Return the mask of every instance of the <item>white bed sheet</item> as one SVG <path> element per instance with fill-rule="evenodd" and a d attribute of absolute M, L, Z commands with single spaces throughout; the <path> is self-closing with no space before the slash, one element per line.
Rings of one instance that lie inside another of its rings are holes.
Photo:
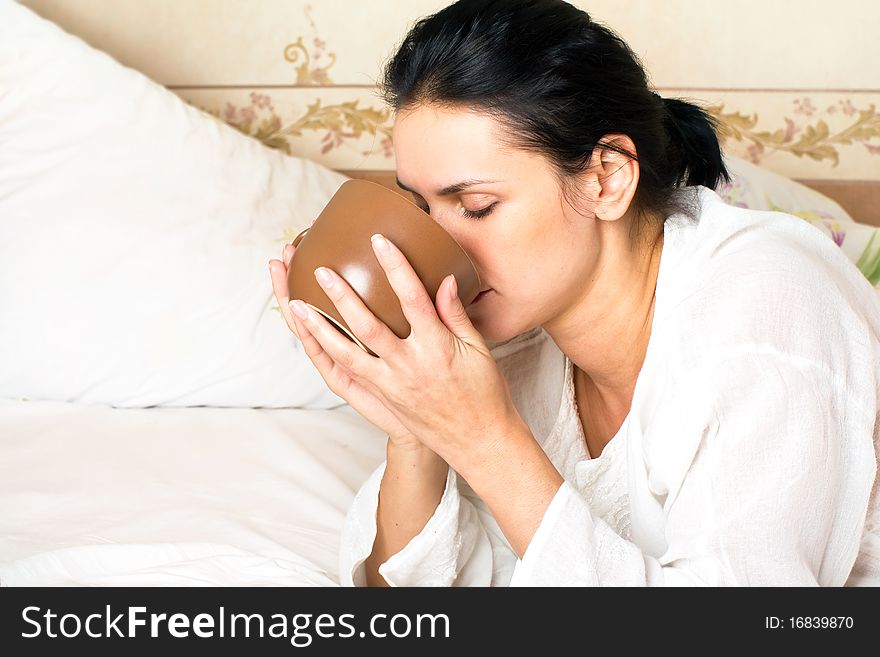
<path fill-rule="evenodd" d="M 342 522 L 357 489 L 384 457 L 385 435 L 346 406 L 332 410 L 197 408 L 118 409 L 57 402 L 0 400 L 0 586 L 106 585 L 145 586 L 159 585 L 330 586 L 338 584 L 337 552 Z"/>

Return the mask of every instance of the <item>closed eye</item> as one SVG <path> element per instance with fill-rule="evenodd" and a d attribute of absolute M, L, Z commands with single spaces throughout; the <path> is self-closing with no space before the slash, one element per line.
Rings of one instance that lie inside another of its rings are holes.
<path fill-rule="evenodd" d="M 497 201 L 484 208 L 479 210 L 473 211 L 467 209 L 462 206 L 462 212 L 466 217 L 477 220 L 481 219 L 491 213 L 493 209 L 497 203 Z"/>
<path fill-rule="evenodd" d="M 462 206 L 461 211 L 462 215 L 470 219 L 477 220 L 484 218 L 492 212 L 497 202 L 497 201 L 486 207 L 479 210 L 470 210 Z M 415 204 L 426 213 L 430 214 L 430 208 L 421 196 L 414 193 L 412 195 Z"/>

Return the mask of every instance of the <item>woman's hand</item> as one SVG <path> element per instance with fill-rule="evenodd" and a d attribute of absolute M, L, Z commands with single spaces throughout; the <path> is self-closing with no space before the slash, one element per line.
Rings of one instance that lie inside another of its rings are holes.
<path fill-rule="evenodd" d="M 309 355 L 331 389 L 391 436 L 404 434 L 406 440 L 414 439 L 435 452 L 458 471 L 499 455 L 505 435 L 523 424 L 511 400 L 507 383 L 479 332 L 473 326 L 459 298 L 452 275 L 441 284 L 435 305 L 405 256 L 389 240 L 373 239 L 374 251 L 412 329 L 408 338 L 400 339 L 366 307 L 359 297 L 341 277 L 327 268 L 319 269 L 329 274 L 329 286 L 315 276 L 357 338 L 379 357 L 371 356 L 342 334 L 318 313 L 300 303 L 306 315 L 305 321 L 291 312 L 291 320 Z M 282 268 L 277 267 L 276 297 L 286 306 L 286 288 L 280 287 Z M 380 251 L 383 241 L 387 246 L 387 254 Z"/>
<path fill-rule="evenodd" d="M 269 259 L 269 268 L 274 294 L 279 305 L 279 309 L 287 324 L 291 331 L 299 338 L 293 318 L 289 307 L 288 286 L 287 278 L 289 265 L 295 251 L 295 247 L 291 244 L 285 244 L 282 249 L 282 260 Z"/>
<path fill-rule="evenodd" d="M 291 312 L 288 294 L 288 269 L 295 250 L 293 244 L 286 244 L 282 250 L 282 261 L 270 259 L 269 266 L 273 289 L 280 311 L 291 330 L 303 344 L 307 353 L 332 391 L 344 399 L 361 415 L 371 423 L 385 431 L 394 445 L 403 448 L 422 448 L 422 446 L 383 404 L 379 400 L 375 394 L 353 379 L 347 371 L 335 364 L 329 356 L 323 352 L 320 344 L 307 329 L 301 333 L 298 329 L 299 324 Z"/>

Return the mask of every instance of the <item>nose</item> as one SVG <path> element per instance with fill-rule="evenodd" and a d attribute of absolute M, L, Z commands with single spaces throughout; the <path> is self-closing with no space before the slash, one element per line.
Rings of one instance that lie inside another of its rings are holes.
<path fill-rule="evenodd" d="M 481 291 L 489 287 L 480 269 L 478 260 L 475 256 L 475 252 L 474 245 L 475 237 L 467 235 L 465 232 L 455 226 L 453 222 L 444 222 L 441 218 L 439 212 L 430 212 L 428 216 L 446 231 L 467 255 L 478 274 L 479 279 L 481 283 Z"/>
<path fill-rule="evenodd" d="M 453 235 L 452 234 L 453 239 L 457 242 L 469 259 L 474 269 L 477 273 L 478 279 L 480 283 L 480 287 L 479 291 L 483 291 L 489 288 L 489 286 L 482 272 L 477 258 L 475 257 L 473 249 L 470 248 L 467 242 L 460 239 Z"/>

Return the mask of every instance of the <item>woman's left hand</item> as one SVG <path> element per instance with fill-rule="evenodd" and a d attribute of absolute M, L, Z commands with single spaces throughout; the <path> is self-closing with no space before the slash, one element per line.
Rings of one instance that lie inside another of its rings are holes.
<path fill-rule="evenodd" d="M 507 432 L 523 423 L 510 397 L 508 385 L 481 335 L 473 326 L 457 293 L 453 275 L 448 276 L 438 289 L 436 308 L 424 286 L 402 252 L 386 238 L 373 237 L 373 249 L 412 329 L 408 338 L 400 339 L 370 311 L 346 282 L 328 267 L 318 269 L 330 274 L 330 287 L 318 281 L 357 338 L 379 357 L 371 356 L 342 334 L 318 313 L 302 304 L 308 312 L 308 319 L 297 318 L 297 330 L 309 332 L 315 339 L 307 353 L 316 365 L 328 362 L 327 356 L 353 379 L 377 397 L 412 435 L 460 472 L 498 454 Z M 387 254 L 381 251 L 382 241 L 387 245 Z"/>

